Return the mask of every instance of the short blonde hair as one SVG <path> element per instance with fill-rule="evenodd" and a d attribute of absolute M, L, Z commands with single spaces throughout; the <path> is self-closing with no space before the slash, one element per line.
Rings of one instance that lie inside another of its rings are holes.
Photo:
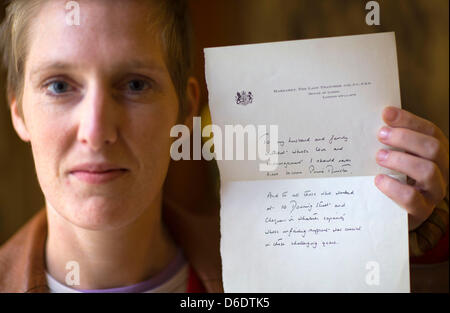
<path fill-rule="evenodd" d="M 149 18 L 149 25 L 156 25 L 160 33 L 161 41 L 164 52 L 166 64 L 177 94 L 180 106 L 180 116 L 183 116 L 186 110 L 186 88 L 192 65 L 191 58 L 191 34 L 187 11 L 187 5 L 185 0 L 147 0 L 155 10 Z M 14 94 L 19 108 L 20 115 L 22 113 L 22 99 L 24 84 L 24 67 L 28 50 L 30 26 L 33 17 L 37 16 L 39 9 L 44 2 L 49 0 L 10 0 L 6 10 L 6 15 L 0 27 L 0 50 L 3 54 L 2 63 L 6 70 L 7 76 L 7 87 L 8 103 L 11 103 Z"/>

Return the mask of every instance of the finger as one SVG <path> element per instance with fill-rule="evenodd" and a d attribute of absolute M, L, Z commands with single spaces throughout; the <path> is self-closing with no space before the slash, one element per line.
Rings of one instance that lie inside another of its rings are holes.
<path fill-rule="evenodd" d="M 446 185 L 439 169 L 435 163 L 431 161 L 418 157 L 402 152 L 382 149 L 377 154 L 377 163 L 382 166 L 402 173 L 413 178 L 416 182 L 415 187 L 426 193 L 425 196 L 433 203 L 437 203 L 445 197 L 446 191 Z"/>
<path fill-rule="evenodd" d="M 449 154 L 443 147 L 441 143 L 437 138 L 405 128 L 392 128 L 384 126 L 379 130 L 378 137 L 379 141 L 387 145 L 405 150 L 405 151 L 434 162 L 437 164 L 444 178 L 446 185 L 448 184 L 449 179 L 448 175 L 449 167 Z"/>
<path fill-rule="evenodd" d="M 413 187 L 405 184 L 389 176 L 381 174 L 375 177 L 375 184 L 379 190 L 408 212 L 409 216 L 409 224 L 410 229 L 414 229 L 425 221 L 431 214 L 433 209 L 433 205 L 429 203 L 419 191 Z"/>
<path fill-rule="evenodd" d="M 411 113 L 405 110 L 398 108 L 389 106 L 384 109 L 382 114 L 383 118 L 387 125 L 398 128 L 398 127 L 405 128 L 425 134 L 436 138 L 441 141 L 443 145 L 447 152 L 449 151 L 449 141 L 440 129 L 433 123 L 429 121 Z"/>

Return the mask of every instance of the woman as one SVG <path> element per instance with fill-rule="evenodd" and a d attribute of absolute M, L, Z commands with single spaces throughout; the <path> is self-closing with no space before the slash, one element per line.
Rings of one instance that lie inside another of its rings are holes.
<path fill-rule="evenodd" d="M 178 246 L 162 217 L 162 199 L 163 185 L 169 164 L 170 128 L 180 121 L 189 124 L 199 105 L 198 81 L 187 75 L 187 38 L 182 22 L 184 14 L 178 7 L 181 1 L 80 1 L 80 25 L 67 23 L 65 1 L 51 0 L 18 1 L 12 2 L 3 30 L 6 63 L 8 70 L 8 96 L 14 128 L 22 140 L 31 143 L 38 179 L 46 200 L 46 209 L 6 244 L 0 251 L 0 291 L 105 291 L 166 292 L 206 290 L 221 291 L 220 270 L 192 240 L 182 247 Z M 419 255 L 434 247 L 448 227 L 448 213 L 435 207 L 446 195 L 448 183 L 448 141 L 439 129 L 431 123 L 403 110 L 386 108 L 383 117 L 388 126 L 380 130 L 379 140 L 386 144 L 410 152 L 380 151 L 376 159 L 380 165 L 399 171 L 415 179 L 415 185 L 405 185 L 385 175 L 378 175 L 375 183 L 379 189 L 409 212 L 411 234 L 434 221 L 440 223 L 437 229 L 421 233 L 411 245 L 412 251 Z M 198 228 L 199 222 L 186 216 L 175 216 L 169 221 L 181 229 L 181 237 L 191 228 Z M 25 245 L 25 252 L 18 251 L 17 245 Z M 182 250 L 188 255 L 189 261 L 184 260 Z"/>
<path fill-rule="evenodd" d="M 45 196 L 48 233 L 45 243 L 45 277 L 54 291 L 65 291 L 58 282 L 67 282 L 67 265 L 75 263 L 79 271 L 79 279 L 73 279 L 75 289 L 92 290 L 107 289 L 147 282 L 126 290 L 120 289 L 114 291 L 184 291 L 196 278 L 194 271 L 188 267 L 183 255 L 162 220 L 162 193 L 170 159 L 169 151 L 172 140 L 169 135 L 171 127 L 179 122 L 189 121 L 198 109 L 199 95 L 197 80 L 187 77 L 187 64 L 177 50 L 185 51 L 183 21 L 176 18 L 180 4 L 160 1 L 80 1 L 80 25 L 67 22 L 66 1 L 14 1 L 9 8 L 9 19 L 15 18 L 13 39 L 6 37 L 5 43 L 18 44 L 21 49 L 17 55 L 6 54 L 5 58 L 14 63 L 9 72 L 9 100 L 14 127 L 21 139 L 31 144 L 39 182 Z M 41 291 L 46 289 L 34 276 L 22 278 L 30 283 L 2 282 L 0 290 Z M 12 268 L 1 268 L 0 281 L 5 278 Z M 33 238 L 45 238 L 41 230 Z M 46 229 L 41 223 L 46 218 L 40 218 L 39 229 Z M 9 258 L 5 251 L 4 258 Z"/>

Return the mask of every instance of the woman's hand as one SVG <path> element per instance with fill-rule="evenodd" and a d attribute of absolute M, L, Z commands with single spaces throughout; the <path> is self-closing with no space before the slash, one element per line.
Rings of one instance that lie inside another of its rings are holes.
<path fill-rule="evenodd" d="M 380 149 L 376 156 L 377 163 L 384 167 L 406 174 L 412 181 L 407 184 L 403 183 L 386 175 L 376 175 L 375 184 L 381 191 L 407 211 L 409 216 L 409 229 L 413 230 L 423 223 L 431 214 L 436 205 L 446 196 L 449 180 L 449 142 L 441 130 L 431 122 L 399 108 L 387 107 L 383 112 L 383 119 L 387 125 L 381 128 L 378 134 L 378 140 L 384 144 L 404 150 L 405 152 Z"/>

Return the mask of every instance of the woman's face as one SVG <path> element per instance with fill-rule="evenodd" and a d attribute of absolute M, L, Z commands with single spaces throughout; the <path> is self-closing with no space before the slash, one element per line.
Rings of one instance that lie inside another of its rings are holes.
<path fill-rule="evenodd" d="M 166 65 L 158 35 L 147 29 L 147 18 L 150 8 L 138 1 L 80 1 L 80 25 L 66 25 L 65 1 L 48 1 L 42 7 L 31 28 L 30 44 L 25 66 L 23 102 L 23 122 L 13 108 L 14 125 L 21 138 L 31 143 L 38 179 L 46 199 L 57 212 L 72 223 L 87 229 L 114 229 L 132 222 L 159 197 L 169 164 L 170 129 L 176 122 L 178 111 L 177 96 Z"/>

